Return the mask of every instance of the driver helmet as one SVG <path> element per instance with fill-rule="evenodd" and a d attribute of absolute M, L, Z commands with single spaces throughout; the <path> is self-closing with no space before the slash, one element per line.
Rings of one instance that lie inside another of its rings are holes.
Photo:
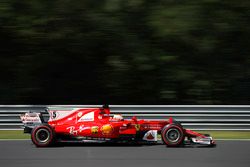
<path fill-rule="evenodd" d="M 123 116 L 120 114 L 116 114 L 113 116 L 113 120 L 115 120 L 119 121 L 124 120 Z"/>

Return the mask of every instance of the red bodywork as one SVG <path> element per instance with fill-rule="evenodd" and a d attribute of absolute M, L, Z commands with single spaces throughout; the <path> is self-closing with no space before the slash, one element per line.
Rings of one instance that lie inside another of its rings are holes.
<path fill-rule="evenodd" d="M 157 142 L 158 138 L 158 134 L 160 134 L 163 142 L 168 146 L 177 146 L 188 143 L 192 144 L 213 145 L 215 144 L 213 139 L 209 135 L 205 135 L 183 128 L 182 125 L 171 117 L 169 119 L 156 121 L 146 120 L 139 120 L 135 117 L 129 120 L 124 120 L 122 116 L 116 114 L 112 116 L 108 107 L 101 108 L 81 108 L 70 110 L 48 110 L 50 116 L 48 121 L 44 121 L 44 118 L 41 113 L 26 113 L 20 116 L 24 126 L 24 133 L 31 133 L 31 138 L 34 144 L 39 147 L 45 147 L 59 141 L 77 140 L 78 141 L 94 140 L 101 141 L 112 141 L 116 142 L 123 141 L 127 142 L 132 141 L 138 141 Z"/>
<path fill-rule="evenodd" d="M 108 108 L 102 109 L 104 108 L 83 108 L 81 109 L 77 109 L 69 111 L 50 110 L 50 119 L 48 123 L 54 130 L 56 134 L 61 135 L 69 135 L 73 137 L 80 137 L 78 136 L 84 137 L 95 138 L 118 139 L 125 136 L 132 138 L 136 138 L 136 135 L 140 134 L 144 134 L 150 130 L 157 130 L 158 134 L 160 134 L 163 127 L 174 122 L 172 118 L 168 120 L 164 121 L 137 120 L 136 116 L 129 120 L 117 120 L 113 119 L 110 115 L 110 109 Z M 185 137 L 206 137 L 201 134 L 188 130 L 184 129 Z"/>

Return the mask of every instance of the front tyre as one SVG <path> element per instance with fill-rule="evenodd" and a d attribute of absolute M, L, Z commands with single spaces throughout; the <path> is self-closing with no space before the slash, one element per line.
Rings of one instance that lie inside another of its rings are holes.
<path fill-rule="evenodd" d="M 183 143 L 184 139 L 184 133 L 182 127 L 178 125 L 174 124 L 169 124 L 167 125 L 162 129 L 161 134 L 163 142 L 168 146 L 174 147 L 179 146 Z"/>
<path fill-rule="evenodd" d="M 36 127 L 32 130 L 31 135 L 31 139 L 34 144 L 38 147 L 45 147 L 50 146 L 54 143 L 55 139 L 55 134 L 53 129 L 48 125 L 41 125 Z"/>

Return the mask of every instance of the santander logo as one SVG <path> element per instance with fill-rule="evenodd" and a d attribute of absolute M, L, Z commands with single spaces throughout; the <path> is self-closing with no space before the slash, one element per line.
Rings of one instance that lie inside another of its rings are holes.
<path fill-rule="evenodd" d="M 89 112 L 91 113 L 88 113 L 82 116 L 81 117 L 78 121 L 79 122 L 92 121 L 94 121 L 94 112 Z"/>

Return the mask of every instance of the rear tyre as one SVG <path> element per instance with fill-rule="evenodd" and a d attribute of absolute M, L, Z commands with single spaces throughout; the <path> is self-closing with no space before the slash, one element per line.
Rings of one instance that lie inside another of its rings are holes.
<path fill-rule="evenodd" d="M 31 139 L 34 144 L 38 147 L 43 147 L 52 146 L 50 145 L 54 144 L 55 138 L 55 134 L 53 129 L 48 125 L 41 125 L 36 127 L 32 130 L 31 135 Z"/>
<path fill-rule="evenodd" d="M 184 140 L 184 133 L 182 127 L 176 124 L 169 124 L 167 125 L 162 129 L 161 134 L 163 142 L 168 146 L 172 147 L 176 147 L 182 145 Z"/>

